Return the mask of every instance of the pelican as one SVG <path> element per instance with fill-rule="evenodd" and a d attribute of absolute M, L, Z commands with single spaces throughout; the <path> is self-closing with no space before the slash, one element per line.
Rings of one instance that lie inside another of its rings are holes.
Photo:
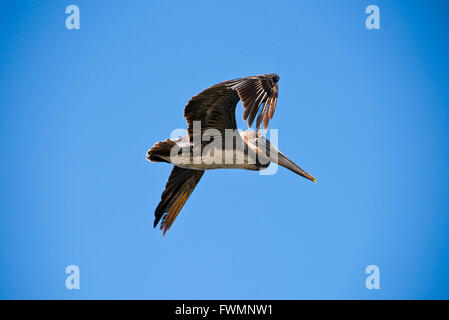
<path fill-rule="evenodd" d="M 183 110 L 188 125 L 187 136 L 172 140 L 168 139 L 157 143 L 147 152 L 147 160 L 154 162 L 165 162 L 174 164 L 172 171 L 155 212 L 154 228 L 162 220 L 160 227 L 164 235 L 170 228 L 188 198 L 200 180 L 206 170 L 235 168 L 258 171 L 266 168 L 272 162 L 276 163 L 299 175 L 316 183 L 316 179 L 298 166 L 284 155 L 259 132 L 261 123 L 266 130 L 275 110 L 278 96 L 278 86 L 279 76 L 275 74 L 265 74 L 226 81 L 215 85 L 192 97 Z M 235 110 L 240 99 L 244 108 L 243 119 L 250 129 L 255 119 L 257 132 L 247 131 L 239 132 L 236 125 Z M 225 140 L 230 136 L 233 142 L 230 147 Z M 202 139 L 203 135 L 209 135 L 208 139 Z M 208 152 L 204 152 L 208 147 Z"/>

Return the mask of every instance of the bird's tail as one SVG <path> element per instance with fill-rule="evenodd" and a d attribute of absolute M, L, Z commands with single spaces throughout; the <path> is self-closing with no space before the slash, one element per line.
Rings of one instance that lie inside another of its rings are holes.
<path fill-rule="evenodd" d="M 166 159 L 170 158 L 171 151 L 172 147 L 176 145 L 177 144 L 173 141 L 168 139 L 167 140 L 160 142 L 156 143 L 147 153 L 147 160 L 151 161 L 152 162 L 170 162 Z"/>

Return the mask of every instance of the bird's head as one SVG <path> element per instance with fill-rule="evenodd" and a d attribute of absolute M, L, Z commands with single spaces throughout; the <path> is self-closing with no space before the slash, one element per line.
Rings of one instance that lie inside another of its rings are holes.
<path fill-rule="evenodd" d="M 270 161 L 276 163 L 289 170 L 299 175 L 316 183 L 317 181 L 314 177 L 302 169 L 282 153 L 263 135 L 257 132 L 251 131 L 245 131 L 240 134 L 249 147 L 255 151 L 258 157 L 269 157 Z"/>

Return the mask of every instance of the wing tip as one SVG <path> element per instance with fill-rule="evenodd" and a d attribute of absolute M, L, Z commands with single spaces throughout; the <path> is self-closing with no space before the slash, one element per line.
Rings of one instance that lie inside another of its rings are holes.
<path fill-rule="evenodd" d="M 243 120 L 247 122 L 248 127 L 251 128 L 254 123 L 257 114 L 263 104 L 262 112 L 259 112 L 256 123 L 256 130 L 260 129 L 262 122 L 265 130 L 267 130 L 269 121 L 272 119 L 277 102 L 278 90 L 278 82 L 280 78 L 278 74 L 274 73 L 265 74 L 236 79 L 228 81 L 227 87 L 236 91 L 245 109 L 243 113 Z"/>

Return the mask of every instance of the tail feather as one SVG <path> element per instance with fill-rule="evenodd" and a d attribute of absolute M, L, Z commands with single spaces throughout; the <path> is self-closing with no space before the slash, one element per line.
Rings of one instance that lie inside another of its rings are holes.
<path fill-rule="evenodd" d="M 152 162 L 170 162 L 163 158 L 169 158 L 170 156 L 171 151 L 172 147 L 176 145 L 176 143 L 168 139 L 167 140 L 160 142 L 156 143 L 147 153 L 147 160 L 151 161 Z"/>

